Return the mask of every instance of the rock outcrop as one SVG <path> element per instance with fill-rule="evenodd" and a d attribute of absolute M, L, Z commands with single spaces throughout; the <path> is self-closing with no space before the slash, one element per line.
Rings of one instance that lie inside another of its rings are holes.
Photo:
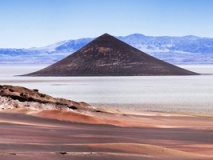
<path fill-rule="evenodd" d="M 77 102 L 60 98 L 55 98 L 45 94 L 39 93 L 38 89 L 31 90 L 24 87 L 7 85 L 0 85 L 0 109 L 4 109 L 23 108 L 27 108 L 37 110 L 86 110 L 90 110 L 91 108 L 89 104 L 82 102 Z"/>

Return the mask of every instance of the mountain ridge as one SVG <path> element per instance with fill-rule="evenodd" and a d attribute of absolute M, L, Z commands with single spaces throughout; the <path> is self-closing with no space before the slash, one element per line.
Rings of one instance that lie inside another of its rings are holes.
<path fill-rule="evenodd" d="M 137 33 L 124 36 L 117 36 L 117 38 L 134 47 L 162 60 L 175 64 L 213 64 L 213 38 L 199 37 L 193 35 L 189 35 L 180 37 L 174 36 L 146 36 L 142 34 Z M 25 49 L 0 49 L 1 60 L 0 61 L 1 64 L 6 63 L 25 63 L 34 64 L 32 63 L 39 64 L 37 63 L 50 64 L 56 62 L 61 59 L 74 52 L 80 48 L 91 42 L 95 38 L 83 38 L 75 40 L 69 40 L 63 41 L 44 47 Z"/>

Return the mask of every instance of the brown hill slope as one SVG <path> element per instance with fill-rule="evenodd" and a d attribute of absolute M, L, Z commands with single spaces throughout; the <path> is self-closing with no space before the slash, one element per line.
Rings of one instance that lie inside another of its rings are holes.
<path fill-rule="evenodd" d="M 79 50 L 58 62 L 50 66 L 39 71 L 32 73 L 26 75 L 29 76 L 135 76 L 170 75 L 196 75 L 196 73 L 189 71 L 183 69 L 162 61 L 151 56 L 115 38 L 108 34 L 104 34 L 91 42 Z"/>

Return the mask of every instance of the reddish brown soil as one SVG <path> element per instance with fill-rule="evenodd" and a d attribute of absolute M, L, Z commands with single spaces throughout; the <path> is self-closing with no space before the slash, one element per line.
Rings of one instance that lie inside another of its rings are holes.
<path fill-rule="evenodd" d="M 191 159 L 213 159 L 213 115 L 193 115 L 158 113 L 142 113 L 138 115 L 123 113 L 97 113 L 81 115 L 62 111 L 48 111 L 38 112 L 20 109 L 0 111 L 0 160 L 37 160 L 43 159 L 47 160 L 72 159 L 88 159 L 86 160 L 95 159 L 110 160 L 114 159 L 119 160 L 141 160 L 145 159 L 150 160 L 159 159 L 163 160 L 174 159 L 182 160 Z M 78 121 L 83 123 L 76 123 Z"/>

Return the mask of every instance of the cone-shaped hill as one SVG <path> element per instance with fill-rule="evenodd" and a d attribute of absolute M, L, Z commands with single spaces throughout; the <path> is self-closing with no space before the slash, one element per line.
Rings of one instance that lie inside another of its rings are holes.
<path fill-rule="evenodd" d="M 196 73 L 180 68 L 160 60 L 153 57 L 119 40 L 108 34 L 104 34 L 91 42 L 74 53 L 54 64 L 48 67 L 33 73 L 27 74 L 27 76 L 145 76 L 168 75 L 196 75 Z"/>

